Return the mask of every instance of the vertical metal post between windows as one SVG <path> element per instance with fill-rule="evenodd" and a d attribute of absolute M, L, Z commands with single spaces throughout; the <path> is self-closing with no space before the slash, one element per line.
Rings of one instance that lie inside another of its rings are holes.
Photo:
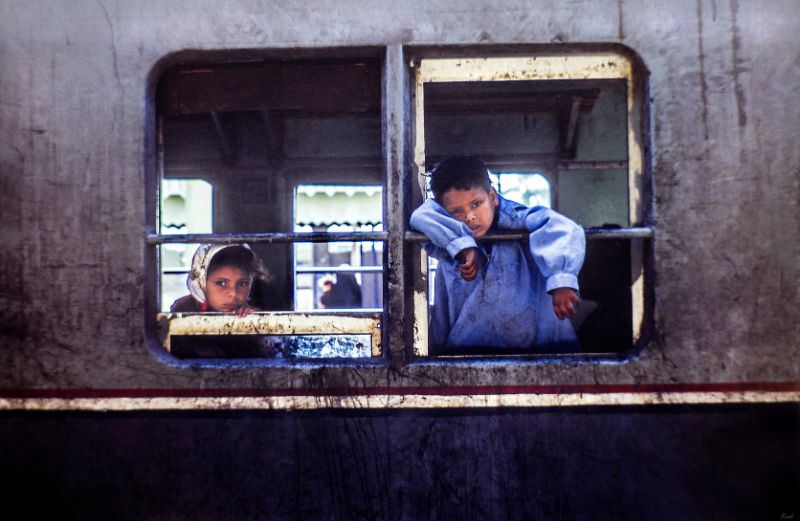
<path fill-rule="evenodd" d="M 404 363 L 407 332 L 404 319 L 407 311 L 405 292 L 405 264 L 404 259 L 406 247 L 403 238 L 405 227 L 404 217 L 405 199 L 404 187 L 405 181 L 406 113 L 403 50 L 401 44 L 387 46 L 385 58 L 382 83 L 383 91 L 383 155 L 385 159 L 385 170 L 386 188 L 384 192 L 384 206 L 386 229 L 388 238 L 385 249 L 385 257 L 386 275 L 384 279 L 385 315 L 383 337 L 385 346 L 394 367 Z"/>

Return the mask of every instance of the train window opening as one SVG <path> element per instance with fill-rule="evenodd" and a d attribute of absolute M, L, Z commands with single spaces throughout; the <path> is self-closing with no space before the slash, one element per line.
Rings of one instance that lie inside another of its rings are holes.
<path fill-rule="evenodd" d="M 493 185 L 501 195 L 530 207 L 539 206 L 550 208 L 552 204 L 551 199 L 551 183 L 542 173 L 536 172 L 529 173 L 525 172 L 498 172 L 490 176 Z"/>
<path fill-rule="evenodd" d="M 416 299 L 414 353 L 418 356 L 577 354 L 619 357 L 633 351 L 647 329 L 645 310 L 645 269 L 652 230 L 649 219 L 651 213 L 644 170 L 643 89 L 634 74 L 635 66 L 626 55 L 602 53 L 470 58 L 417 58 L 411 61 L 414 86 L 415 158 L 423 189 L 428 174 L 443 158 L 459 155 L 478 155 L 493 173 L 492 184 L 504 197 L 528 206 L 549 206 L 582 226 L 586 232 L 586 255 L 579 277 L 581 305 L 571 322 L 580 343 L 547 350 L 530 346 L 511 346 L 507 349 L 437 345 L 429 329 L 435 309 L 435 262 L 430 264 L 424 251 L 419 252 L 421 262 L 415 262 L 415 293 L 428 292 L 426 300 Z M 521 231 L 492 240 L 524 240 L 528 235 Z M 421 194 L 422 199 L 432 196 L 426 189 Z"/>
<path fill-rule="evenodd" d="M 288 358 L 358 358 L 380 356 L 383 291 L 383 244 L 386 238 L 382 225 L 383 161 L 381 151 L 381 59 L 374 57 L 310 57 L 305 54 L 297 59 L 268 57 L 241 61 L 180 63 L 163 71 L 156 87 L 156 113 L 158 141 L 155 196 L 160 198 L 156 215 L 150 216 L 157 232 L 147 238 L 155 252 L 157 328 L 165 349 L 182 358 L 240 358 L 284 356 Z M 247 245 L 268 276 L 253 276 L 247 317 L 234 316 L 229 309 L 200 303 L 195 292 L 188 296 L 186 281 L 195 251 L 199 245 Z M 359 305 L 319 305 L 329 284 L 362 292 Z M 322 194 L 295 214 L 295 207 L 316 186 L 340 186 L 355 193 L 322 204 Z M 195 179 L 214 189 L 201 196 L 188 192 L 180 199 L 171 196 L 172 187 L 186 179 Z M 203 225 L 182 226 L 177 221 L 190 210 L 203 218 Z M 183 297 L 194 299 L 189 306 L 173 307 Z"/>

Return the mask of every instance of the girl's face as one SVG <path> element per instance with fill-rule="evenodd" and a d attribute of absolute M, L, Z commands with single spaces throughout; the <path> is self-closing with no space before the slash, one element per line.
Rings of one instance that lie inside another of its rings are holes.
<path fill-rule="evenodd" d="M 206 295 L 209 308 L 214 311 L 221 312 L 232 312 L 247 304 L 252 282 L 251 275 L 239 268 L 231 266 L 222 266 L 207 275 Z"/>

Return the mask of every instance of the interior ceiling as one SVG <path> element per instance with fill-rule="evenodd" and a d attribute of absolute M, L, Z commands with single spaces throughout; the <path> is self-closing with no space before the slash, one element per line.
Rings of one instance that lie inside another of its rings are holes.
<path fill-rule="evenodd" d="M 378 61 L 340 62 L 290 64 L 268 63 L 257 66 L 201 67 L 187 67 L 173 68 L 164 74 L 158 86 L 157 103 L 160 114 L 169 116 L 202 113 L 238 111 L 266 111 L 291 115 L 380 114 L 381 100 L 381 67 Z"/>
<path fill-rule="evenodd" d="M 351 62 L 293 63 L 268 62 L 256 65 L 175 67 L 166 72 L 159 83 L 157 101 L 160 114 L 165 116 L 234 111 L 266 111 L 300 116 L 353 114 L 379 115 L 381 106 L 381 66 L 377 59 Z M 609 80 L 530 80 L 526 81 L 499 81 L 428 83 L 425 87 L 425 108 L 430 111 L 450 112 L 534 113 L 560 111 L 579 100 L 578 111 L 588 113 Z"/>
<path fill-rule="evenodd" d="M 537 81 L 488 81 L 486 82 L 453 82 L 431 83 L 426 85 L 424 95 L 426 111 L 430 112 L 471 114 L 472 113 L 518 113 L 523 114 L 559 112 L 572 107 L 573 103 L 577 102 L 580 113 L 590 113 L 601 92 L 599 85 L 589 83 Z"/>
<path fill-rule="evenodd" d="M 380 117 L 381 103 L 381 63 L 377 60 L 353 61 L 297 62 L 290 63 L 268 62 L 255 64 L 175 67 L 165 72 L 158 85 L 157 100 L 159 114 L 168 117 L 210 116 L 218 133 L 224 155 L 230 162 L 235 160 L 236 152 L 221 118 L 236 117 L 234 113 L 258 113 L 267 133 L 271 157 L 280 153 L 281 121 L 287 117 L 331 117 L 349 115 Z M 470 116 L 476 114 L 523 114 L 550 113 L 557 119 L 560 134 L 558 155 L 563 158 L 574 157 L 577 139 L 578 115 L 590 113 L 604 88 L 616 84 L 616 80 L 528 80 L 524 81 L 492 81 L 427 83 L 424 88 L 425 112 Z"/>

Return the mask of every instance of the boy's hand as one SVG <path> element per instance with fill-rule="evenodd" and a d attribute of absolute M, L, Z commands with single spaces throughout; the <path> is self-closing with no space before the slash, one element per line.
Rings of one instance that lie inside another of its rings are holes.
<path fill-rule="evenodd" d="M 554 311 L 557 317 L 562 320 L 575 315 L 577 308 L 580 303 L 580 299 L 574 289 L 566 287 L 562 287 L 551 291 Z"/>
<path fill-rule="evenodd" d="M 478 252 L 477 248 L 468 248 L 463 250 L 456 256 L 456 260 L 460 263 L 459 270 L 461 275 L 464 280 L 470 281 L 476 278 L 477 274 L 478 260 Z"/>

